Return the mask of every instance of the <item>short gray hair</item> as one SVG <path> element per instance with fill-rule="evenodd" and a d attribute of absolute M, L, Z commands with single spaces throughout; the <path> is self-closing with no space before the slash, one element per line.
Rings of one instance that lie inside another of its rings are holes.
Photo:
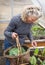
<path fill-rule="evenodd" d="M 24 7 L 24 8 L 21 14 L 21 17 L 23 21 L 26 21 L 26 17 L 31 16 L 31 15 L 35 16 L 39 18 L 41 15 L 41 7 L 33 5 L 31 5 Z"/>

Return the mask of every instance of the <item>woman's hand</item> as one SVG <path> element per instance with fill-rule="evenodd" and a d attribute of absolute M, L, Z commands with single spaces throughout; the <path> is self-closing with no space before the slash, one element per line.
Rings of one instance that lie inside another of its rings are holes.
<path fill-rule="evenodd" d="M 37 42 L 33 40 L 31 43 L 32 46 L 35 47 L 37 46 Z"/>
<path fill-rule="evenodd" d="M 17 39 L 15 38 L 19 35 L 17 33 L 13 32 L 12 35 L 12 39 Z"/>

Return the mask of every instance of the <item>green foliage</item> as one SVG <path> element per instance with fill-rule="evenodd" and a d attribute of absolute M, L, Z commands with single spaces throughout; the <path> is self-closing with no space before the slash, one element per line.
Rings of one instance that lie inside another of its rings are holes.
<path fill-rule="evenodd" d="M 45 29 L 38 25 L 39 24 L 34 24 L 36 25 L 32 26 L 32 30 L 33 36 L 40 36 L 45 35 Z"/>
<path fill-rule="evenodd" d="M 13 49 L 9 50 L 9 55 L 13 55 L 17 56 L 18 54 L 18 48 L 11 48 Z M 25 51 L 24 47 L 23 49 L 22 47 L 22 53 L 26 52 Z"/>
<path fill-rule="evenodd" d="M 45 59 L 42 63 L 42 65 L 45 65 Z"/>
<path fill-rule="evenodd" d="M 34 51 L 34 55 L 38 55 L 39 51 L 39 49 L 37 47 Z"/>
<path fill-rule="evenodd" d="M 38 57 L 37 59 L 34 55 L 30 57 L 30 61 L 31 65 L 45 65 L 45 60 L 42 60 Z"/>
<path fill-rule="evenodd" d="M 37 63 L 41 65 L 42 65 L 42 60 L 39 58 L 37 58 Z"/>
<path fill-rule="evenodd" d="M 45 48 L 41 49 L 36 48 L 33 52 L 34 54 L 30 57 L 30 61 L 31 65 L 45 65 L 45 59 L 42 60 L 42 58 L 45 58 Z"/>
<path fill-rule="evenodd" d="M 42 51 L 42 49 L 39 50 L 37 47 L 34 51 L 34 55 L 38 56 L 37 55 L 45 56 L 45 47 Z"/>
<path fill-rule="evenodd" d="M 45 56 L 45 49 L 44 47 L 42 54 L 42 56 Z"/>
<path fill-rule="evenodd" d="M 30 62 L 32 65 L 36 65 L 36 63 L 37 61 L 35 56 L 31 56 L 33 57 L 30 57 Z"/>

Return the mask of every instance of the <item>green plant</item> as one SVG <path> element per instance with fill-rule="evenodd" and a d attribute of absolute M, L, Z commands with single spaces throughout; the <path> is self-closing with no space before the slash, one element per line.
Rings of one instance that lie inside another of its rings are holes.
<path fill-rule="evenodd" d="M 45 58 L 44 58 L 45 57 L 45 48 L 44 49 L 38 49 L 37 47 L 33 52 L 34 52 L 34 55 L 30 57 L 30 63 L 31 63 L 31 65 L 45 65 Z M 44 56 L 44 57 L 43 57 Z M 43 58 L 43 59 L 42 58 Z"/>
<path fill-rule="evenodd" d="M 36 63 L 37 61 L 35 56 L 31 56 L 33 57 L 30 57 L 30 61 L 31 65 L 36 65 Z"/>
<path fill-rule="evenodd" d="M 45 59 L 42 63 L 42 65 L 45 65 Z"/>
<path fill-rule="evenodd" d="M 38 55 L 39 51 L 39 49 L 37 47 L 34 51 L 34 55 Z"/>
<path fill-rule="evenodd" d="M 45 49 L 44 47 L 42 54 L 42 56 L 45 56 Z"/>
<path fill-rule="evenodd" d="M 38 56 L 37 60 L 37 64 L 39 65 L 42 65 L 42 61 Z"/>
<path fill-rule="evenodd" d="M 32 26 L 32 30 L 33 36 L 40 36 L 44 35 L 45 37 L 45 29 L 40 26 L 41 25 L 35 24 L 36 25 Z"/>
<path fill-rule="evenodd" d="M 9 55 L 13 55 L 17 56 L 18 54 L 18 48 L 11 48 L 13 49 L 9 50 Z M 25 49 L 23 48 L 21 48 L 23 54 L 25 51 Z"/>
<path fill-rule="evenodd" d="M 41 60 L 38 56 L 37 59 L 34 55 L 30 57 L 30 61 L 31 65 L 45 65 L 45 60 Z"/>

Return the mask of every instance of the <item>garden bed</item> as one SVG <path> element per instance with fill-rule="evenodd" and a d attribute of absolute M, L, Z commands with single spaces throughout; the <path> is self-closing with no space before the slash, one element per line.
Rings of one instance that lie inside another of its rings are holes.
<path fill-rule="evenodd" d="M 41 47 L 34 47 L 36 48 L 31 47 L 30 50 L 30 65 L 45 65 L 45 47 L 43 46 Z"/>

